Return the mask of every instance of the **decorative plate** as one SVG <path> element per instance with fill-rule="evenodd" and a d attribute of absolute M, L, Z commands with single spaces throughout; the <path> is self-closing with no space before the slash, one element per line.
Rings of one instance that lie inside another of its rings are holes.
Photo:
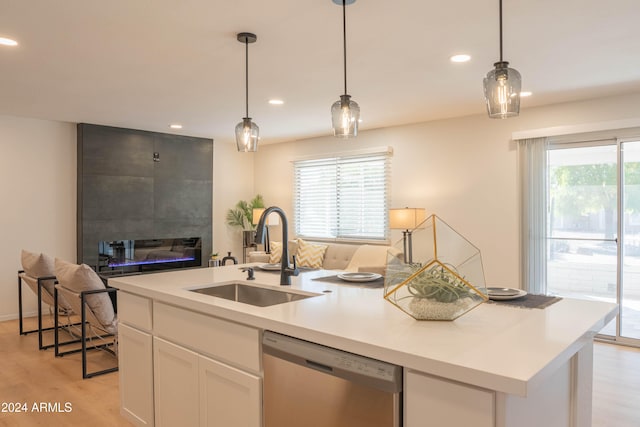
<path fill-rule="evenodd" d="M 382 277 L 381 275 L 376 273 L 361 272 L 347 273 L 338 274 L 338 278 L 346 281 L 353 282 L 368 282 L 376 280 Z"/>
<path fill-rule="evenodd" d="M 272 271 L 279 271 L 281 268 L 281 264 L 279 263 L 269 263 L 267 264 L 263 264 L 259 266 L 258 267 L 263 270 Z"/>
<path fill-rule="evenodd" d="M 528 295 L 526 291 L 520 289 L 508 288 L 492 287 L 488 287 L 487 290 L 489 299 L 496 300 L 510 300 L 519 298 Z"/>

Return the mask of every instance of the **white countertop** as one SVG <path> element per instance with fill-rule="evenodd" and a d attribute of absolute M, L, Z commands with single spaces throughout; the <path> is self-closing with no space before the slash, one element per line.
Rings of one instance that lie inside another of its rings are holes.
<path fill-rule="evenodd" d="M 125 291 L 177 306 L 263 329 L 270 330 L 396 364 L 419 371 L 490 389 L 521 396 L 552 374 L 613 318 L 617 312 L 616 304 L 569 299 L 564 299 L 544 309 L 526 309 L 494 304 L 482 304 L 454 321 L 417 321 L 383 299 L 383 288 L 369 288 L 364 284 L 334 284 L 312 278 L 337 275 L 336 271 L 325 270 L 305 272 L 292 279 L 291 289 L 318 293 L 322 296 L 266 307 L 257 307 L 193 292 L 187 289 L 233 280 L 243 282 L 247 274 L 240 271 L 238 265 L 196 269 L 130 276 L 109 279 L 109 285 Z M 256 268 L 254 284 L 278 286 L 280 272 L 265 272 Z"/>

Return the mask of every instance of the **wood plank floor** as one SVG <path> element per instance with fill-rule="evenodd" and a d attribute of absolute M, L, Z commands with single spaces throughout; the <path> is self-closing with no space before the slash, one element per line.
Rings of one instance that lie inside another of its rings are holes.
<path fill-rule="evenodd" d="M 0 405 L 0 426 L 4 427 L 58 426 L 83 426 L 102 427 L 133 426 L 119 414 L 119 397 L 118 372 L 111 373 L 84 380 L 82 379 L 81 358 L 80 353 L 55 358 L 53 348 L 39 352 L 37 333 L 19 336 L 18 320 L 0 322 Z M 92 362 L 88 367 L 92 370 L 100 366 L 106 367 L 114 365 L 115 357 L 105 352 L 95 351 L 90 354 Z M 27 404 L 28 412 L 24 413 L 1 412 L 12 408 L 3 406 L 12 403 Z M 54 412 L 40 412 L 34 411 L 33 405 L 49 404 Z M 64 412 L 67 401 L 70 405 L 70 412 Z M 44 342 L 53 342 L 51 333 Z M 27 329 L 32 329 L 33 321 Z"/>
<path fill-rule="evenodd" d="M 596 343 L 594 347 L 594 375 L 593 398 L 593 427 L 640 427 L 640 348 L 634 348 L 602 343 Z"/>
<path fill-rule="evenodd" d="M 37 334 L 18 336 L 18 325 L 17 321 L 0 322 L 0 403 L 27 403 L 29 409 L 28 413 L 16 413 L 0 412 L 0 427 L 61 426 L 83 426 L 102 427 L 133 426 L 119 415 L 119 396 L 118 373 L 111 373 L 86 380 L 82 380 L 80 354 L 75 354 L 55 359 L 53 349 L 37 351 Z M 640 427 L 640 406 L 637 401 L 640 394 L 640 349 L 596 343 L 594 353 L 594 384 L 593 427 Z M 64 411 L 66 401 L 71 404 L 71 412 L 33 412 L 33 403 L 57 404 Z M 98 355 L 97 366 L 107 366 L 113 362 L 113 356 L 101 352 L 92 354 L 94 361 Z"/>

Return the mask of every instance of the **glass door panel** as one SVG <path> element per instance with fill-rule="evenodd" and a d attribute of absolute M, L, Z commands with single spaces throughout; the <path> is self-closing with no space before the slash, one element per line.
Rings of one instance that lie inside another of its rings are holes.
<path fill-rule="evenodd" d="M 623 164 L 622 189 L 623 223 L 622 232 L 622 277 L 620 305 L 620 336 L 624 338 L 640 339 L 640 142 L 634 141 L 632 142 L 625 142 L 621 144 Z"/>
<path fill-rule="evenodd" d="M 617 249 L 617 220 L 618 192 L 617 145 L 608 145 L 566 148 L 549 150 L 549 189 L 547 279 L 548 293 L 569 297 L 599 300 L 616 303 L 617 299 L 618 256 Z M 615 322 L 611 322 L 601 333 L 616 336 Z"/>

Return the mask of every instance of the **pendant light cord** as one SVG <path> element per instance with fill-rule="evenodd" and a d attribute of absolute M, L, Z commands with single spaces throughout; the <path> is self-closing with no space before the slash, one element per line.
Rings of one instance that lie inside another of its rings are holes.
<path fill-rule="evenodd" d="M 502 0 L 499 0 L 499 16 L 500 36 L 500 62 L 503 62 L 503 40 L 502 19 Z"/>
<path fill-rule="evenodd" d="M 346 95 L 348 94 L 347 89 L 347 55 L 346 48 L 347 50 L 346 39 L 346 0 L 343 0 L 343 46 L 344 78 L 344 94 Z"/>
<path fill-rule="evenodd" d="M 245 98 L 246 112 L 245 117 L 247 118 L 249 117 L 248 110 L 248 38 L 245 38 L 245 66 L 246 64 L 245 71 L 245 94 L 246 94 Z"/>

